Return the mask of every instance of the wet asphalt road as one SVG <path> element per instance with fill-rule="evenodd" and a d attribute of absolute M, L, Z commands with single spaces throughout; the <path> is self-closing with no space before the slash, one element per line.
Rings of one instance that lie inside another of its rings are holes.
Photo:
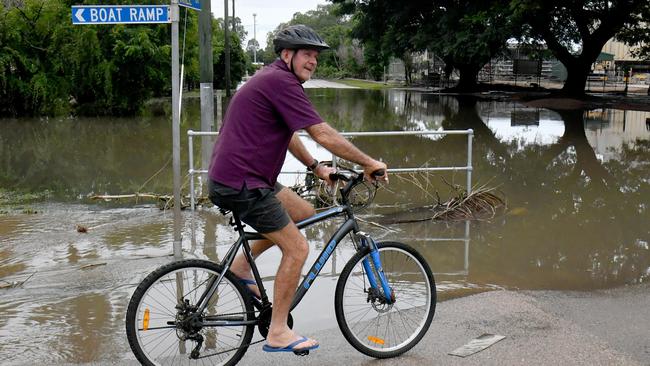
<path fill-rule="evenodd" d="M 275 356 L 267 355 L 262 352 L 248 352 L 241 364 L 250 365 L 397 365 L 401 366 L 418 365 L 650 365 L 650 285 L 595 292 L 518 292 L 502 291 L 490 292 L 440 303 L 430 330 L 423 340 L 412 350 L 401 357 L 387 360 L 376 360 L 363 356 L 346 343 L 338 330 L 328 331 L 317 335 L 323 347 L 304 359 L 291 355 Z M 483 351 L 464 358 L 448 355 L 452 350 L 485 333 L 494 333 L 506 336 L 504 340 Z"/>
<path fill-rule="evenodd" d="M 306 357 L 299 357 L 292 354 L 265 354 L 261 349 L 261 344 L 251 346 L 239 365 L 397 365 L 401 366 L 420 365 L 650 365 L 650 285 L 645 284 L 616 289 L 590 292 L 534 291 L 530 292 L 494 291 L 439 303 L 431 328 L 419 345 L 401 357 L 384 360 L 376 360 L 360 354 L 347 343 L 337 328 L 313 334 L 305 333 L 320 340 L 321 348 Z M 493 333 L 507 336 L 504 340 L 483 351 L 464 358 L 448 355 L 450 351 L 485 333 Z M 94 365 L 129 365 L 136 364 L 126 350 L 113 359 L 100 361 Z"/>
<path fill-rule="evenodd" d="M 325 88 L 346 89 L 355 89 L 358 87 L 351 86 L 344 84 L 326 80 L 318 79 L 313 79 L 306 81 L 303 85 L 304 88 Z"/>

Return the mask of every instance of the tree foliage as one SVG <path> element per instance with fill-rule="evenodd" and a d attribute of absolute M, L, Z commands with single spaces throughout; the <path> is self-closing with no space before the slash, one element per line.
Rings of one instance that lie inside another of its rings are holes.
<path fill-rule="evenodd" d="M 638 46 L 633 52 L 634 56 L 650 61 L 650 6 L 645 6 L 636 14 L 631 14 L 632 18 L 632 21 L 624 25 L 624 27 L 616 36 L 617 39 L 626 43 L 631 46 Z"/>
<path fill-rule="evenodd" d="M 109 114 L 120 115 L 137 113 L 148 98 L 168 92 L 170 62 L 169 27 L 162 25 L 134 26 L 117 25 L 111 26 L 73 26 L 70 20 L 71 7 L 67 2 L 58 0 L 26 0 L 23 6 L 15 6 L 1 10 L 3 20 L 0 29 L 3 50 L 0 62 L 0 115 L 49 115 L 73 113 L 82 114 Z"/>
<path fill-rule="evenodd" d="M 65 28 L 58 25 L 62 22 L 62 4 L 54 2 L 41 2 L 28 0 L 22 6 L 0 7 L 0 114 L 22 114 L 32 110 L 38 113 L 55 113 L 65 104 L 66 94 L 61 91 L 69 84 L 62 75 L 66 60 L 59 57 L 58 48 L 64 46 L 68 40 L 64 38 Z"/>
<path fill-rule="evenodd" d="M 213 29 L 212 45 L 214 69 L 214 87 L 220 89 L 225 89 L 225 35 L 222 18 L 213 20 L 212 30 Z M 235 33 L 229 32 L 230 40 L 230 77 L 231 83 L 230 88 L 233 90 L 242 79 L 246 72 L 246 68 L 247 58 L 241 46 L 242 40 L 246 36 L 242 26 L 238 26 Z M 235 18 L 235 21 L 240 24 L 239 18 Z"/>
<path fill-rule="evenodd" d="M 362 40 L 367 49 L 366 56 L 376 61 L 377 68 L 385 66 L 390 56 L 402 59 L 407 69 L 407 81 L 409 77 L 408 69 L 411 52 L 427 49 L 436 53 L 451 67 L 459 70 L 461 79 L 459 85 L 460 89 L 471 89 L 476 83 L 478 71 L 504 47 L 513 26 L 509 14 L 509 8 L 500 1 L 478 1 L 465 0 L 461 1 L 441 0 L 425 2 L 397 2 L 386 0 L 359 1 L 332 0 L 336 3 L 343 2 L 343 11 L 352 14 L 355 20 L 353 35 Z"/>
<path fill-rule="evenodd" d="M 446 64 L 459 70 L 460 74 L 459 89 L 464 90 L 470 90 L 474 88 L 477 82 L 477 76 L 482 67 L 494 57 L 504 51 L 508 39 L 519 25 L 513 22 L 507 6 L 501 1 L 483 1 L 479 2 L 468 0 L 464 1 L 442 1 L 438 3 L 439 7 L 434 10 L 429 26 L 424 24 L 424 37 L 420 32 L 418 43 L 439 54 Z"/>
<path fill-rule="evenodd" d="M 317 70 L 317 75 L 327 77 L 343 77 L 347 76 L 364 77 L 366 72 L 361 45 L 351 35 L 352 25 L 348 16 L 342 15 L 338 12 L 339 5 L 318 5 L 317 9 L 302 13 L 295 13 L 293 17 L 289 22 L 280 24 L 275 30 L 267 35 L 267 45 L 261 56 L 265 63 L 271 63 L 277 56 L 273 49 L 273 37 L 276 32 L 289 25 L 304 24 L 315 30 L 327 43 L 332 49 L 321 53 Z M 258 52 L 258 60 L 260 57 L 260 52 Z"/>
<path fill-rule="evenodd" d="M 0 116 L 45 115 L 75 114 L 80 115 L 132 115 L 140 112 L 145 101 L 153 97 L 167 96 L 171 94 L 171 30 L 169 25 L 73 25 L 71 21 L 71 3 L 66 0 L 27 0 L 8 6 L 0 3 Z M 198 13 L 182 8 L 180 15 L 180 41 L 182 60 L 184 64 L 184 85 L 199 85 L 198 39 Z M 233 85 L 237 84 L 243 75 L 245 60 L 240 44 L 245 32 L 237 17 L 233 34 L 231 58 Z M 213 39 L 215 47 L 215 81 L 218 86 L 223 84 L 223 27 L 216 27 Z M 158 0 L 150 1 L 139 0 L 134 3 L 165 3 Z"/>
<path fill-rule="evenodd" d="M 591 66 L 596 60 L 606 42 L 620 33 L 628 35 L 629 39 L 635 39 L 634 35 L 647 34 L 647 30 L 643 32 L 647 25 L 643 23 L 643 15 L 647 23 L 650 3 L 646 0 L 511 0 L 511 7 L 515 17 L 521 19 L 528 27 L 528 35 L 542 40 L 560 62 L 567 68 L 568 74 L 563 90 L 568 95 L 582 95 Z"/>

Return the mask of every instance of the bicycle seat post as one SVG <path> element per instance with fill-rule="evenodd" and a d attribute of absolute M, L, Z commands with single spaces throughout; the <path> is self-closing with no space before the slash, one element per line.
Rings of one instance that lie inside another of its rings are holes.
<path fill-rule="evenodd" d="M 245 225 L 241 223 L 241 220 L 240 220 L 238 215 L 233 212 L 232 211 L 232 216 L 230 221 L 230 225 L 234 227 L 237 232 L 241 234 L 239 235 L 244 235 L 244 227 Z"/>

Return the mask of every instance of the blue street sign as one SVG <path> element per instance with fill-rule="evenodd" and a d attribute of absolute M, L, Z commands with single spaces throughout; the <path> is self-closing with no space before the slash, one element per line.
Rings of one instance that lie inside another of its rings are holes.
<path fill-rule="evenodd" d="M 200 0 L 179 0 L 179 6 L 181 6 L 201 11 L 201 7 Z"/>
<path fill-rule="evenodd" d="M 132 24 L 155 23 L 171 23 L 170 9 L 170 5 L 91 5 L 85 6 L 72 6 L 72 24 Z"/>

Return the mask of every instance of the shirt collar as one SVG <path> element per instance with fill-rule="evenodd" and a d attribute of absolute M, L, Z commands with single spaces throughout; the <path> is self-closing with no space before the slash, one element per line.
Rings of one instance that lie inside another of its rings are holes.
<path fill-rule="evenodd" d="M 288 66 L 282 59 L 278 58 L 273 62 L 272 66 L 284 71 L 291 73 L 302 86 L 303 83 L 298 77 L 295 73 L 291 72 L 291 71 Z"/>
<path fill-rule="evenodd" d="M 275 60 L 272 65 L 284 71 L 290 72 L 289 68 L 288 67 L 284 61 L 281 59 L 279 58 Z"/>

